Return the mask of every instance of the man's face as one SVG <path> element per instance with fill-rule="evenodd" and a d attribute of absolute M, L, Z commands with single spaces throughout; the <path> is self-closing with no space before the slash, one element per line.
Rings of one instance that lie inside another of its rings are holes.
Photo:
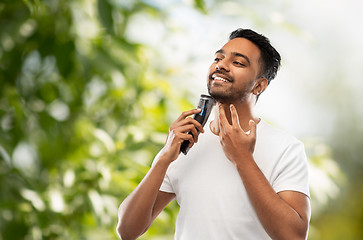
<path fill-rule="evenodd" d="M 253 90 L 254 85 L 259 75 L 260 67 L 259 61 L 260 55 L 260 49 L 250 41 L 244 38 L 235 38 L 226 43 L 221 49 L 216 52 L 215 59 L 209 69 L 208 78 L 208 83 L 207 83 L 209 94 L 214 97 L 217 101 L 226 102 L 245 101 L 249 95 Z"/>

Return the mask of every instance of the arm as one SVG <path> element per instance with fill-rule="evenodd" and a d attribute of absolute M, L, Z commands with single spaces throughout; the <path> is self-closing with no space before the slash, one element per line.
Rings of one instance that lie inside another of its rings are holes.
<path fill-rule="evenodd" d="M 124 200 L 120 206 L 118 215 L 119 219 L 117 230 L 120 237 L 125 240 L 130 239 L 135 239 L 144 233 L 149 227 L 158 214 L 165 208 L 168 203 L 174 199 L 175 195 L 171 193 L 161 192 L 159 189 L 168 166 L 163 163 L 158 162 L 147 174 L 145 177 L 135 190 Z"/>
<path fill-rule="evenodd" d="M 301 193 L 292 191 L 284 191 L 277 194 L 270 185 L 265 177 L 256 164 L 251 156 L 248 160 L 237 165 L 238 171 L 244 184 L 250 199 L 259 218 L 267 233 L 274 239 L 306 239 L 310 214 L 309 200 L 307 196 Z"/>
<path fill-rule="evenodd" d="M 233 104 L 231 107 L 232 125 L 227 121 L 223 107 L 219 106 L 220 116 L 220 140 L 224 151 L 228 159 L 235 163 L 236 167 L 259 219 L 267 233 L 274 239 L 306 239 L 310 214 L 310 207 L 308 197 L 301 193 L 292 191 L 285 191 L 278 193 L 275 192 L 253 159 L 253 155 L 256 137 L 256 124 L 250 120 L 250 126 L 251 130 L 250 134 L 246 134 L 240 126 L 237 112 Z"/>
<path fill-rule="evenodd" d="M 117 232 L 122 239 L 135 239 L 144 233 L 150 226 L 153 221 L 166 206 L 171 201 L 175 198 L 175 194 L 163 192 L 159 191 L 168 167 L 177 158 L 180 153 L 180 146 L 184 140 L 189 140 L 191 147 L 198 139 L 197 127 L 200 132 L 204 132 L 202 125 L 192 118 L 187 117 L 199 112 L 199 108 L 182 113 L 181 115 L 170 127 L 169 133 L 165 145 L 161 151 L 158 159 L 155 159 L 156 163 L 150 170 L 138 186 L 123 202 L 120 206 L 118 216 L 119 220 L 117 228 Z M 186 133 L 191 131 L 193 136 Z"/>

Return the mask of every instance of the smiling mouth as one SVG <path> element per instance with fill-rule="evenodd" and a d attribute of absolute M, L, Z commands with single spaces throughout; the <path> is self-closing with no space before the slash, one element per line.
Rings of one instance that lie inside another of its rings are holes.
<path fill-rule="evenodd" d="M 220 76 L 218 76 L 215 74 L 214 74 L 211 76 L 212 80 L 217 81 L 227 82 L 225 83 L 233 82 L 229 80 Z"/>

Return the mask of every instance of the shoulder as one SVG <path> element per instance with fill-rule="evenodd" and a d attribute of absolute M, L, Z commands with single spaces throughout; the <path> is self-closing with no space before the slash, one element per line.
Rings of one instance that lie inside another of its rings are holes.
<path fill-rule="evenodd" d="M 303 145 L 303 143 L 290 133 L 286 131 L 272 125 L 263 120 L 262 119 L 258 125 L 258 131 L 257 133 L 259 138 L 262 140 L 268 141 L 274 145 L 285 146 L 285 147 L 293 145 Z"/>
<path fill-rule="evenodd" d="M 267 154 L 269 159 L 274 159 L 278 162 L 288 162 L 292 161 L 298 157 L 299 161 L 303 160 L 305 161 L 306 156 L 305 152 L 305 148 L 303 142 L 299 140 L 294 136 L 286 131 L 273 126 L 264 121 L 261 120 L 257 134 L 256 142 L 257 156 L 263 157 L 267 157 Z"/>
<path fill-rule="evenodd" d="M 258 147 L 259 151 L 256 155 L 256 159 L 261 162 L 261 167 L 268 178 L 272 186 L 276 192 L 291 191 L 301 192 L 307 196 L 309 196 L 309 178 L 308 163 L 303 142 L 299 140 L 291 134 L 285 131 L 271 125 L 265 122 L 261 126 L 261 133 L 256 140 L 260 140 Z"/>

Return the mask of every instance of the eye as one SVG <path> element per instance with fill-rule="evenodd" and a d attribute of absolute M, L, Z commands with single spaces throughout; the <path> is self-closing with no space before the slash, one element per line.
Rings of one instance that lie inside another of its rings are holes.
<path fill-rule="evenodd" d="M 214 62 L 219 62 L 221 59 L 217 57 L 214 59 Z"/>
<path fill-rule="evenodd" d="M 243 63 L 238 61 L 234 61 L 233 63 L 239 66 L 245 67 L 246 65 Z"/>

